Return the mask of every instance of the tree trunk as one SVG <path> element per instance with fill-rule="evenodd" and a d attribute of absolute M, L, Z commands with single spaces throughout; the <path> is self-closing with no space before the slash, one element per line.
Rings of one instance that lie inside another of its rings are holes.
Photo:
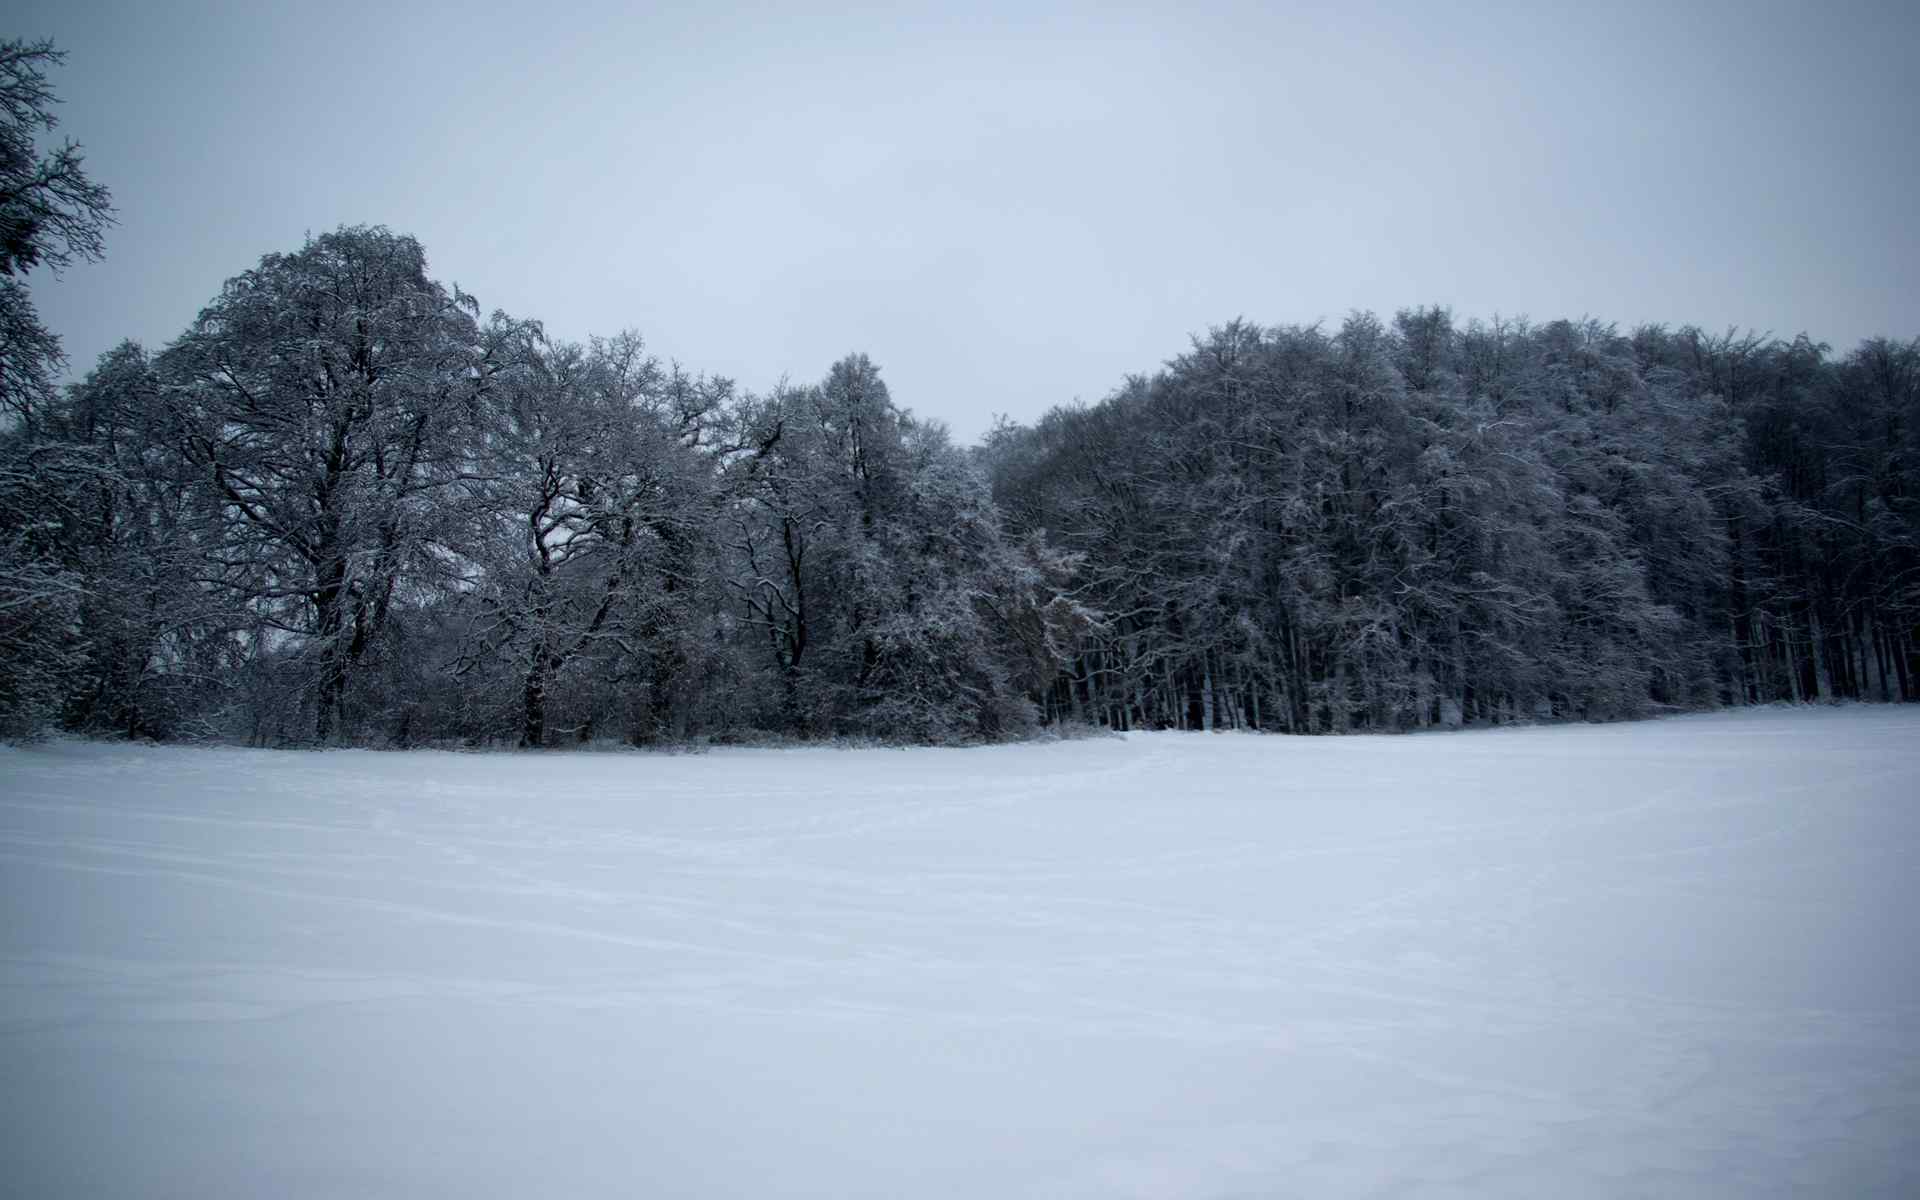
<path fill-rule="evenodd" d="M 540 748 L 545 744 L 546 722 L 546 668 L 543 656 L 535 659 L 526 676 L 523 692 L 523 728 L 520 744 L 522 748 Z"/>
<path fill-rule="evenodd" d="M 315 693 L 315 738 L 323 744 L 331 742 L 338 735 L 341 701 L 345 688 L 346 663 L 343 658 L 342 634 L 344 630 L 345 564 L 334 560 L 323 567 L 322 585 L 313 598 L 317 619 L 317 637 L 321 658 L 321 670 Z"/>
<path fill-rule="evenodd" d="M 1811 648 L 1814 670 L 1814 686 L 1816 697 L 1821 702 L 1831 701 L 1834 697 L 1834 685 L 1829 663 L 1825 635 L 1816 607 L 1810 603 L 1808 613 Z"/>

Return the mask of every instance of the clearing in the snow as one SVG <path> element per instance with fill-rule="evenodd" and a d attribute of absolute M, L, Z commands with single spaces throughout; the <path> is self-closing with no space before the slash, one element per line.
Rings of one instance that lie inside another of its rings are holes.
<path fill-rule="evenodd" d="M 299 753 L 68 744 L 0 751 L 0 1167 L 19 1196 L 780 1196 L 1051 1197 L 1916 1195 L 1920 1186 L 1920 709 L 1753 711 L 1640 724 L 1380 738 L 1153 735 L 960 751 L 721 750 L 706 755 Z"/>

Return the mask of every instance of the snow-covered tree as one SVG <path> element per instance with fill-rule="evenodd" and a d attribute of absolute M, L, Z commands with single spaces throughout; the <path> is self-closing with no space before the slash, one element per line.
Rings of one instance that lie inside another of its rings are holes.
<path fill-rule="evenodd" d="M 551 345 L 532 335 L 523 366 L 501 377 L 490 407 L 494 414 L 475 462 L 483 483 L 475 492 L 482 520 L 467 551 L 479 570 L 463 673 L 480 677 L 504 662 L 514 666 L 520 744 L 546 745 L 556 698 L 567 708 L 577 734 L 586 735 L 614 691 L 631 718 L 623 735 L 643 740 L 674 721 L 700 639 L 693 626 L 705 585 L 713 476 L 697 448 L 701 421 L 714 407 L 713 384 L 661 366 L 631 333 L 582 345 Z"/>
<path fill-rule="evenodd" d="M 419 243 L 379 227 L 353 227 L 313 238 L 296 254 L 267 254 L 256 268 L 230 280 L 185 335 L 160 357 L 158 367 L 173 415 L 173 438 L 217 503 L 219 549 L 208 557 L 209 578 L 247 603 L 266 634 L 262 647 L 296 667 L 319 741 L 350 734 L 353 677 L 382 637 L 396 604 L 444 578 L 455 555 L 446 542 L 460 520 L 460 484 L 481 394 L 498 366 L 480 335 L 474 300 L 429 278 Z"/>
<path fill-rule="evenodd" d="M 37 137 L 56 128 L 55 95 L 44 71 L 65 59 L 51 42 L 0 41 L 0 732 L 26 732 L 42 726 L 54 713 L 83 654 L 76 621 L 91 584 L 60 540 L 73 514 L 66 507 L 70 488 L 93 468 L 84 453 L 43 432 L 44 416 L 57 399 L 56 379 L 65 362 L 58 338 L 42 324 L 26 286 L 26 276 L 38 267 L 57 272 L 75 260 L 98 260 L 113 212 L 109 192 L 85 173 L 80 147 L 71 141 L 43 153 Z"/>

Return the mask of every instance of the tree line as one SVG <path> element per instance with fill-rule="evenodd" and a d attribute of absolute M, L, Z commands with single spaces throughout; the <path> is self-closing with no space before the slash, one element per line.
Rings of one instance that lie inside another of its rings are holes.
<path fill-rule="evenodd" d="M 16 411 L 5 491 L 17 600 L 5 630 L 9 704 L 17 716 L 88 731 L 329 743 L 651 741 L 747 731 L 944 741 L 1017 734 L 1033 725 L 1027 694 L 1055 669 L 1065 632 L 1048 549 L 1006 538 L 982 473 L 943 431 L 897 406 L 870 360 L 850 355 L 816 384 L 756 396 L 658 362 L 631 333 L 577 344 L 548 338 L 537 323 L 494 313 L 429 277 L 419 243 L 381 228 L 342 228 L 235 277 L 177 340 L 156 355 L 125 343 L 50 405 Z"/>
<path fill-rule="evenodd" d="M 282 744 L 552 744 L 780 735 L 955 742 L 1020 737 L 1048 725 L 1328 732 L 1568 719 L 1789 700 L 1920 699 L 1920 341 L 1869 340 L 1841 358 L 1815 342 L 1581 321 L 1457 323 L 1440 307 L 1351 317 L 1337 329 L 1228 323 L 1097 404 L 1059 407 L 1029 427 L 1003 422 L 973 449 L 897 404 L 869 358 L 850 354 L 815 383 L 754 394 L 650 356 L 635 333 L 570 343 L 432 278 L 419 242 L 381 227 L 342 227 L 231 278 L 179 338 L 155 353 L 126 342 L 64 388 L 59 343 L 38 321 L 23 277 L 99 255 L 112 208 L 71 144 L 42 155 L 33 135 L 53 128 L 43 67 L 59 58 L 49 44 L 0 44 L 0 675 L 0 729 Z"/>
<path fill-rule="evenodd" d="M 1015 537 L 1041 531 L 1076 562 L 1077 599 L 1100 614 L 1041 701 L 1049 718 L 1085 717 L 1114 727 L 1249 728 L 1305 732 L 1408 729 L 1543 718 L 1614 719 L 1675 710 L 1764 703 L 1920 699 L 1920 341 L 1868 340 L 1838 359 L 1821 343 L 1648 325 L 1626 331 L 1593 320 L 1456 322 L 1443 307 L 1401 310 L 1391 324 L 1357 313 L 1335 330 L 1228 323 L 1154 374 L 1134 378 L 1099 405 L 1058 408 L 1030 428 L 1002 426 L 987 443 L 996 499 Z"/>

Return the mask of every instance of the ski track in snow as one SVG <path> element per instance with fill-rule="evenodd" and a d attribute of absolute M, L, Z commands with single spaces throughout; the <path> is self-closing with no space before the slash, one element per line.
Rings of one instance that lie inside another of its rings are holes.
<path fill-rule="evenodd" d="M 1158 734 L 973 750 L 732 750 L 701 755 L 288 753 L 74 744 L 0 751 L 0 1162 L 19 1196 L 459 1196 L 492 1195 L 1165 1197 L 1920 1195 L 1920 709 L 1859 707 L 1696 716 L 1632 725 L 1330 739 Z"/>

